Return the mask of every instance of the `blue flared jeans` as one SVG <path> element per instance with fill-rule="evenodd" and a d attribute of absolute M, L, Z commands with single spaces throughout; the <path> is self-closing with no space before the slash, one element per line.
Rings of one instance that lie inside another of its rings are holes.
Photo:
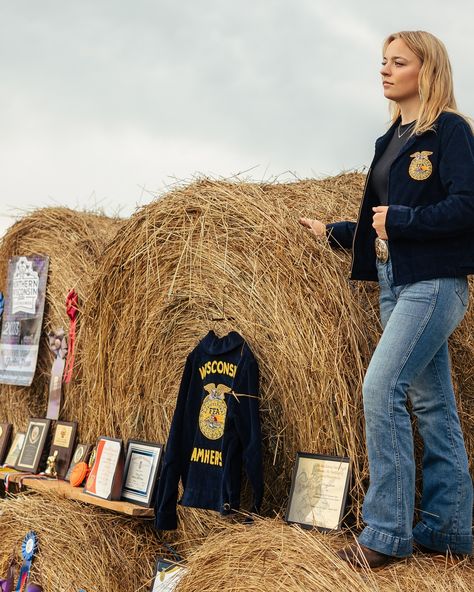
<path fill-rule="evenodd" d="M 447 340 L 467 311 L 469 291 L 466 277 L 432 279 L 394 287 L 390 260 L 386 263 L 377 262 L 380 290 L 380 308 L 383 333 L 369 365 L 364 381 L 363 396 L 370 475 L 370 482 L 363 506 L 363 518 L 366 526 L 359 537 L 360 543 L 374 550 L 392 556 L 403 557 L 412 554 L 414 541 L 437 551 L 467 554 L 472 554 L 473 487 L 453 389 Z M 422 496 L 419 511 L 420 521 L 414 526 L 415 466 L 412 424 L 407 404 L 408 400 L 417 419 L 417 427 L 423 442 L 422 477 Z"/>

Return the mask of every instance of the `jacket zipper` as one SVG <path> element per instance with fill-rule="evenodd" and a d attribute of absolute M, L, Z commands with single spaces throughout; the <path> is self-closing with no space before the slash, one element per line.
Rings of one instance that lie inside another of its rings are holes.
<path fill-rule="evenodd" d="M 356 236 L 359 224 L 360 216 L 366 198 L 368 183 L 371 175 L 372 167 L 370 167 L 367 173 L 363 191 L 363 195 L 359 209 L 356 226 L 354 231 L 354 235 L 353 237 L 351 255 L 352 255 L 350 275 L 351 277 L 352 275 L 354 263 L 354 248 Z"/>

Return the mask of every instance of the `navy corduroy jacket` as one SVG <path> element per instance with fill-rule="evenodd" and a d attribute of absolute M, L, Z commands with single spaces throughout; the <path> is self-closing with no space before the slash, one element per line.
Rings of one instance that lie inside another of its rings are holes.
<path fill-rule="evenodd" d="M 386 221 L 386 228 L 395 286 L 440 277 L 457 277 L 474 273 L 474 137 L 469 124 L 457 114 L 445 112 L 439 116 L 434 130 L 410 138 L 402 148 L 390 168 L 388 187 L 388 209 Z M 385 150 L 400 121 L 397 120 L 386 133 L 376 141 L 374 158 L 368 173 L 357 223 L 346 221 L 327 224 L 327 235 L 332 246 L 352 249 L 351 279 L 377 281 L 374 244 L 376 233 L 372 226 L 373 218 L 372 207 L 378 204 L 371 190 L 370 171 Z"/>
<path fill-rule="evenodd" d="M 180 501 L 181 505 L 218 511 L 223 515 L 239 508 L 242 464 L 252 486 L 254 494 L 253 512 L 259 511 L 263 493 L 263 480 L 259 407 L 259 375 L 257 361 L 244 339 L 236 331 L 220 338 L 211 330 L 187 357 L 165 452 L 156 502 L 156 513 L 155 526 L 159 529 L 174 529 L 178 526 L 176 509 L 179 481 L 183 483 L 184 492 Z"/>

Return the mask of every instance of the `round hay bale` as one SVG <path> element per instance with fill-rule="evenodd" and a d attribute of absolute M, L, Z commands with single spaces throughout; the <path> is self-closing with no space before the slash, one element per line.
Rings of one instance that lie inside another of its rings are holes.
<path fill-rule="evenodd" d="M 277 185 L 221 182 L 205 180 L 175 190 L 138 211 L 123 227 L 102 257 L 85 311 L 87 321 L 83 363 L 85 389 L 89 397 L 89 415 L 82 426 L 91 436 L 99 433 L 166 441 L 185 358 L 198 341 L 211 328 L 222 334 L 233 328 L 245 337 L 259 360 L 261 375 L 261 411 L 264 439 L 266 481 L 266 512 L 280 511 L 286 503 L 292 466 L 297 449 L 350 456 L 357 464 L 352 491 L 355 502 L 363 493 L 362 479 L 366 473 L 359 387 L 370 348 L 371 333 L 366 328 L 366 314 L 353 290 L 347 279 L 349 255 L 331 250 L 324 241 L 318 243 L 296 222 L 305 198 L 307 213 L 317 207 L 328 218 L 341 217 L 343 208 L 353 215 L 363 182 L 363 175 L 337 176 L 334 186 L 328 181 Z"/>
<path fill-rule="evenodd" d="M 36 210 L 26 215 L 10 227 L 0 243 L 0 289 L 5 292 L 9 258 L 19 255 L 29 256 L 38 254 L 50 256 L 46 300 L 42 335 L 35 378 L 30 387 L 0 385 L 0 419 L 14 424 L 15 430 L 25 429 L 30 416 L 44 416 L 47 406 L 52 359 L 48 346 L 47 333 L 60 327 L 68 331 L 69 319 L 66 313 L 65 302 L 66 296 L 70 289 L 75 288 L 79 294 L 81 310 L 87 295 L 87 285 L 105 246 L 110 240 L 120 225 L 121 221 L 90 212 L 81 212 L 61 207 L 50 207 Z M 65 398 L 77 379 L 76 372 L 72 382 L 64 388 Z M 62 413 L 65 418 L 68 412 L 71 419 L 75 418 L 73 408 Z M 78 341 L 76 351 L 81 347 Z"/>
<path fill-rule="evenodd" d="M 90 592 L 109 592 L 113 590 L 123 592 L 132 592 L 149 589 L 157 556 L 167 556 L 166 552 L 159 543 L 152 527 L 137 520 L 56 496 L 29 494 L 1 501 L 0 572 L 3 578 L 13 549 L 19 561 L 21 557 L 21 542 L 28 531 L 34 530 L 38 537 L 38 551 L 33 562 L 31 580 L 43 586 L 44 592 L 76 592 L 82 588 Z"/>
<path fill-rule="evenodd" d="M 326 592 L 352 591 L 357 592 L 397 592 L 401 590 L 415 590 L 422 592 L 468 591 L 472 584 L 474 576 L 474 562 L 468 560 L 455 567 L 434 562 L 431 558 L 421 555 L 396 563 L 391 567 L 379 572 L 365 570 L 358 572 L 348 567 L 343 561 L 336 557 L 334 551 L 351 542 L 353 538 L 338 534 L 324 534 L 288 526 L 278 519 L 259 519 L 251 526 L 229 525 L 225 531 L 210 535 L 202 545 L 191 554 L 188 563 L 188 571 L 177 587 L 176 592 L 234 592 L 238 590 L 249 592 L 267 592 L 271 590 L 282 592 L 304 592 L 311 590 Z"/>

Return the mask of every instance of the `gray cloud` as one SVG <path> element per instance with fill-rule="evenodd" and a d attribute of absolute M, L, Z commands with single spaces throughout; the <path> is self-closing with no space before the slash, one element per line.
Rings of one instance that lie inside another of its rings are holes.
<path fill-rule="evenodd" d="M 401 0 L 394 15 L 393 3 L 343 0 L 331 3 L 314 0 L 242 0 L 238 3 L 213 0 L 199 2 L 90 0 L 66 4 L 50 1 L 0 4 L 0 66 L 3 78 L 0 99 L 0 159 L 5 168 L 0 179 L 1 203 L 10 206 L 67 203 L 78 208 L 99 203 L 109 211 L 121 208 L 126 215 L 138 204 L 150 200 L 149 190 L 161 190 L 171 177 L 188 178 L 197 172 L 225 176 L 257 166 L 247 174 L 257 178 L 293 171 L 301 177 L 325 175 L 369 163 L 374 140 L 383 130 L 388 116 L 379 81 L 380 45 L 386 33 L 403 28 L 425 28 L 440 36 L 448 47 L 454 66 L 460 107 L 469 112 L 474 96 L 470 75 L 473 43 L 469 27 L 474 11 L 469 2 L 458 2 L 464 18 L 453 18 L 440 1 L 420 6 Z"/>

